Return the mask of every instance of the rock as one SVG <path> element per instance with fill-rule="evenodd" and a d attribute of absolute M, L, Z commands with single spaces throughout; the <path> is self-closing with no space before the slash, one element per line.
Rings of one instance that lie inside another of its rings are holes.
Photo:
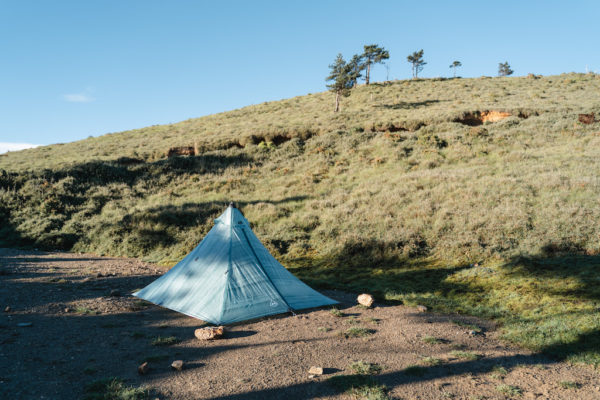
<path fill-rule="evenodd" d="M 369 294 L 363 293 L 364 294 L 360 294 L 357 298 L 358 303 L 366 307 L 370 307 L 373 305 L 374 301 L 374 300 L 373 296 Z"/>
<path fill-rule="evenodd" d="M 10 306 L 6 306 L 6 309 L 5 307 L 4 312 L 10 312 L 11 311 L 11 307 Z"/>
<path fill-rule="evenodd" d="M 149 371 L 149 367 L 148 362 L 144 362 L 144 363 L 138 366 L 138 374 L 143 375 L 144 375 Z"/>
<path fill-rule="evenodd" d="M 315 375 L 308 375 L 308 378 L 311 379 L 315 378 Z"/>
<path fill-rule="evenodd" d="M 28 327 L 32 326 L 32 323 L 30 322 L 23 322 L 21 323 L 17 323 L 17 327 Z"/>
<path fill-rule="evenodd" d="M 194 333 L 196 338 L 200 340 L 207 340 L 220 339 L 224 333 L 224 329 L 223 325 L 218 327 L 208 327 L 196 329 Z"/>
<path fill-rule="evenodd" d="M 474 330 L 470 330 L 468 333 L 469 335 L 474 336 L 478 334 L 478 332 Z"/>
<path fill-rule="evenodd" d="M 64 309 L 65 314 L 66 313 L 70 313 L 71 311 L 71 309 L 67 307 L 67 308 Z"/>
<path fill-rule="evenodd" d="M 183 369 L 184 363 L 182 360 L 176 360 L 172 362 L 171 367 L 175 370 L 181 371 Z"/>
<path fill-rule="evenodd" d="M 416 307 L 417 311 L 422 313 L 423 312 L 427 312 L 428 310 L 428 308 L 426 306 L 422 305 L 417 305 Z"/>
<path fill-rule="evenodd" d="M 321 367 L 311 366 L 308 372 L 311 375 L 322 375 L 323 373 L 323 368 Z"/>

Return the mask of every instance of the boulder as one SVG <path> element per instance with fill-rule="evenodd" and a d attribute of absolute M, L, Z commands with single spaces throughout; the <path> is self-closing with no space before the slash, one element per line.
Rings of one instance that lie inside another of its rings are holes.
<path fill-rule="evenodd" d="M 309 374 L 314 376 L 317 375 L 323 375 L 323 368 L 321 367 L 311 366 L 308 372 Z"/>
<path fill-rule="evenodd" d="M 182 370 L 184 366 L 184 362 L 181 360 L 176 360 L 172 362 L 171 367 L 171 368 L 175 370 L 180 371 Z"/>
<path fill-rule="evenodd" d="M 374 301 L 374 300 L 373 296 L 369 294 L 363 293 L 364 294 L 360 294 L 357 298 L 358 303 L 366 307 L 370 307 L 373 305 Z"/>
<path fill-rule="evenodd" d="M 208 327 L 196 329 L 194 333 L 196 338 L 200 340 L 211 340 L 223 338 L 222 337 L 224 333 L 224 329 L 223 325 L 218 327 Z"/>
<path fill-rule="evenodd" d="M 138 374 L 143 375 L 144 375 L 149 371 L 149 367 L 148 362 L 144 362 L 144 363 L 138 366 Z"/>

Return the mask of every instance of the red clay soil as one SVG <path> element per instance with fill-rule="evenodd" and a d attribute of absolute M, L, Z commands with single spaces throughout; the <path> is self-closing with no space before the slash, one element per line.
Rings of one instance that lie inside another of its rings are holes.
<path fill-rule="evenodd" d="M 133 259 L 107 258 L 84 254 L 53 253 L 0 249 L 0 310 L 10 307 L 10 311 L 0 311 L 0 395 L 6 399 L 75 399 L 85 397 L 85 386 L 90 382 L 109 377 L 123 378 L 128 385 L 147 387 L 153 399 L 350 399 L 353 395 L 329 382 L 330 377 L 353 373 L 348 366 L 355 361 L 377 363 L 384 369 L 374 377 L 376 382 L 388 386 L 390 399 L 505 399 L 501 384 L 523 393 L 517 397 L 527 399 L 600 399 L 600 373 L 590 367 L 569 365 L 500 342 L 494 324 L 472 318 L 434 314 L 406 306 L 376 304 L 374 309 L 359 308 L 355 302 L 356 294 L 325 292 L 341 302 L 342 317 L 337 317 L 326 308 L 255 321 L 230 327 L 222 340 L 200 341 L 194 337 L 194 330 L 204 325 L 201 321 L 140 301 L 129 294 L 151 282 L 164 272 L 162 268 Z M 177 337 L 181 342 L 168 346 L 152 346 L 151 341 L 159 337 Z M 352 327 L 367 328 L 365 337 L 347 337 L 342 334 Z M 474 324 L 483 328 L 483 334 L 474 334 L 454 321 Z M 311 378 L 307 372 L 311 366 L 324 367 L 324 375 Z M 148 358 L 150 370 L 146 375 L 138 375 L 137 367 Z M 171 370 L 170 363 L 179 358 L 185 362 L 183 371 Z M 419 374 L 408 374 L 403 370 L 412 365 L 423 366 Z M 436 358 L 439 365 L 428 367 L 426 357 Z M 424 337 L 435 337 L 440 343 L 428 343 Z M 468 359 L 464 353 L 476 353 L 478 359 Z M 507 374 L 498 373 L 498 366 L 506 369 Z"/>

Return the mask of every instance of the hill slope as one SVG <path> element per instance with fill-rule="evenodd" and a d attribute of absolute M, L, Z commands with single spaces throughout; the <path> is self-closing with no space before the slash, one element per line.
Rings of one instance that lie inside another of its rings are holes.
<path fill-rule="evenodd" d="M 195 246 L 230 199 L 237 201 L 261 240 L 298 275 L 316 285 L 372 291 L 391 300 L 396 299 L 496 318 L 506 324 L 507 337 L 534 348 L 564 349 L 564 354 L 599 363 L 600 357 L 592 344 L 600 345 L 600 324 L 596 309 L 599 303 L 600 195 L 600 126 L 579 124 L 577 113 L 597 111 L 600 105 L 600 76 L 570 74 L 538 78 L 495 78 L 404 81 L 360 87 L 342 102 L 342 112 L 333 114 L 330 93 L 313 94 L 168 125 L 112 134 L 67 144 L 48 146 L 0 156 L 0 231 L 0 246 L 32 246 L 138 257 L 165 264 L 174 263 Z M 196 141 L 202 152 L 199 156 L 165 159 L 164 152 L 171 146 L 191 145 Z"/>

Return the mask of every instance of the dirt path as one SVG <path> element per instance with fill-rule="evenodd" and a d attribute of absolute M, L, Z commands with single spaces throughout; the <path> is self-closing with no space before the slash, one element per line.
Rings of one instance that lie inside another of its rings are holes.
<path fill-rule="evenodd" d="M 462 317 L 422 313 L 407 306 L 380 306 L 373 309 L 355 307 L 355 295 L 338 292 L 326 292 L 341 302 L 342 318 L 326 310 L 309 311 L 298 315 L 266 319 L 230 327 L 226 339 L 212 342 L 199 342 L 192 334 L 203 322 L 137 300 L 127 294 L 146 285 L 164 272 L 161 268 L 132 259 L 106 258 L 82 254 L 30 252 L 0 248 L 0 307 L 11 309 L 0 313 L 0 391 L 5 399 L 72 399 L 84 397 L 86 384 L 107 377 L 121 377 L 130 385 L 150 387 L 154 399 L 345 399 L 351 397 L 345 389 L 328 381 L 331 377 L 352 374 L 349 365 L 356 361 L 375 363 L 383 368 L 374 381 L 388 387 L 391 399 L 504 399 L 510 391 L 525 399 L 600 399 L 600 373 L 588 367 L 571 366 L 501 343 L 491 323 Z M 177 337 L 181 342 L 168 346 L 152 346 L 151 341 L 158 337 Z M 151 371 L 143 377 L 137 374 L 137 365 L 150 358 Z M 355 327 L 367 328 L 364 337 L 346 337 L 342 334 Z M 482 334 L 471 335 L 468 328 L 452 321 L 474 324 L 484 328 Z M 325 368 L 325 375 L 309 378 L 307 370 L 313 365 Z M 174 359 L 183 359 L 187 367 L 180 373 L 169 368 Z"/>

